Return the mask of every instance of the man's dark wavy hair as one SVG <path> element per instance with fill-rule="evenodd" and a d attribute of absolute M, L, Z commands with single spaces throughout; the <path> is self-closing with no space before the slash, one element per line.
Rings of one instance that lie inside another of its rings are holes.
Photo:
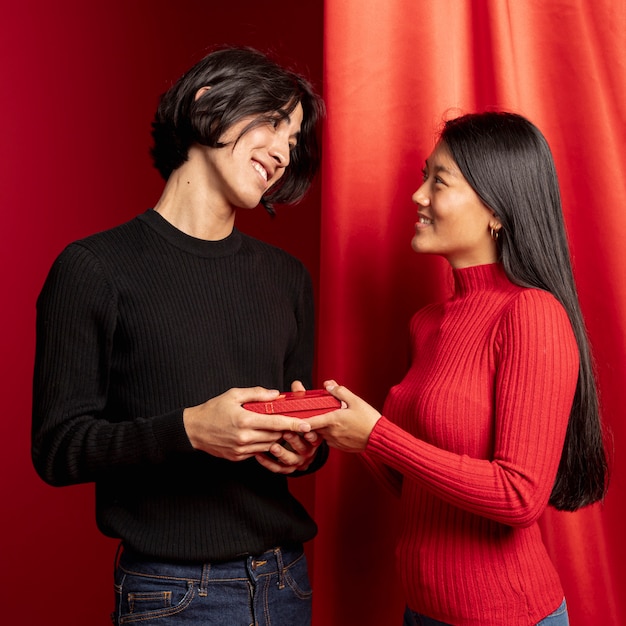
<path fill-rule="evenodd" d="M 440 136 L 466 180 L 481 199 L 495 214 L 502 224 L 497 241 L 500 258 L 506 273 L 512 282 L 524 286 L 545 290 L 554 295 L 567 311 L 578 345 L 580 360 L 578 381 L 569 419 L 563 451 L 549 503 L 559 510 L 572 511 L 603 499 L 608 485 L 608 466 L 603 439 L 593 362 L 573 274 L 562 209 L 557 173 L 548 143 L 538 128 L 524 117 L 508 112 L 489 111 L 469 114 L 447 121 Z"/>
<path fill-rule="evenodd" d="M 319 167 L 320 149 L 317 126 L 325 111 L 323 102 L 303 76 L 284 68 L 259 51 L 248 47 L 228 47 L 215 50 L 206 56 L 189 70 L 161 97 L 152 126 L 153 145 L 151 153 L 155 167 L 165 180 L 187 160 L 189 148 L 195 143 L 215 148 L 224 148 L 220 139 L 229 128 L 244 118 L 252 116 L 256 118 L 245 128 L 237 139 L 254 127 L 280 117 L 287 117 L 301 103 L 304 116 L 297 145 L 290 153 L 290 163 L 282 177 L 270 188 L 261 201 L 270 214 L 274 214 L 273 203 L 292 204 L 298 202 L 307 191 Z M 211 87 L 196 100 L 197 91 L 206 86 Z"/>

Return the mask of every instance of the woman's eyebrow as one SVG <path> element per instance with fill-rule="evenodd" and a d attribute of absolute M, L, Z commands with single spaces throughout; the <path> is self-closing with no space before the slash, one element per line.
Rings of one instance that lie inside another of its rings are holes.
<path fill-rule="evenodd" d="M 429 163 L 427 159 L 425 162 L 425 166 L 428 171 L 433 170 L 433 173 L 439 173 L 443 172 L 452 176 L 457 176 L 456 171 L 445 166 L 441 164 L 436 164 L 432 167 Z"/>

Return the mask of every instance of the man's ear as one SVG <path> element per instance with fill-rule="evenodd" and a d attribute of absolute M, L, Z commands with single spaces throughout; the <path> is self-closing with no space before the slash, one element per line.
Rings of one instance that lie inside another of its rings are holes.
<path fill-rule="evenodd" d="M 212 87 L 208 86 L 204 86 L 197 91 L 194 98 L 194 101 L 196 101 L 205 93 Z"/>

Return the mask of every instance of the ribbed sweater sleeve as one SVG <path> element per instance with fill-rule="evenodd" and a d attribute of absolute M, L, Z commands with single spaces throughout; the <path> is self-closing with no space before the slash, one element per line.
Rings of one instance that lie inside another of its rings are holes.
<path fill-rule="evenodd" d="M 398 550 L 402 578 L 410 607 L 442 621 L 458 624 L 531 626 L 557 607 L 562 597 L 558 578 L 542 544 L 536 522 L 547 505 L 557 471 L 578 376 L 578 349 L 567 314 L 551 294 L 535 289 L 524 289 L 510 283 L 499 265 L 469 268 L 455 272 L 455 296 L 445 303 L 429 306 L 416 314 L 411 323 L 412 359 L 410 368 L 402 382 L 390 390 L 381 417 L 370 436 L 365 454 L 380 466 L 401 475 L 402 518 Z"/>
<path fill-rule="evenodd" d="M 182 407 L 159 415 L 143 415 L 131 420 L 112 421 L 101 417 L 105 411 L 111 380 L 112 354 L 118 318 L 118 294 L 99 261 L 89 249 L 76 244 L 68 247 L 53 265 L 39 299 L 40 314 L 37 321 L 37 345 L 34 408 L 34 443 L 33 456 L 37 470 L 47 482 L 58 486 L 95 480 L 124 466 L 158 463 L 175 452 L 191 453 L 193 449 L 183 428 Z M 150 393 L 146 380 L 142 379 L 143 386 L 136 389 L 138 395 L 144 396 Z"/>

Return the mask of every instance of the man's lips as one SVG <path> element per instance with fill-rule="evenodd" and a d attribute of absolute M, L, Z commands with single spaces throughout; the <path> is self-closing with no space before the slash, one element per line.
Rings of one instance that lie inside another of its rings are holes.
<path fill-rule="evenodd" d="M 271 176 L 271 175 L 268 171 L 260 162 L 256 161 L 252 161 L 252 165 L 255 170 L 256 170 L 266 183 Z"/>

